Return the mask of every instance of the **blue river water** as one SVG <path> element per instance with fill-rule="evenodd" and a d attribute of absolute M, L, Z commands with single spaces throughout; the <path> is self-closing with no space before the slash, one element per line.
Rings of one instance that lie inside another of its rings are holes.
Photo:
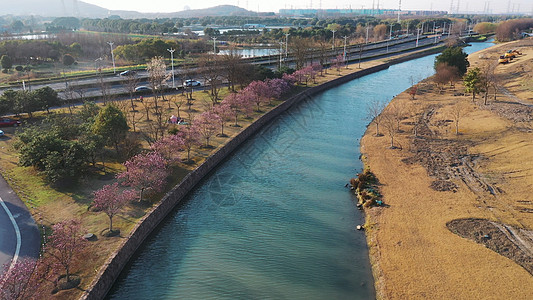
<path fill-rule="evenodd" d="M 184 203 L 178 207 L 139 249 L 108 295 L 109 299 L 375 299 L 373 280 L 364 233 L 356 230 L 355 226 L 364 222 L 361 212 L 356 209 L 354 196 L 344 186 L 353 175 L 363 169 L 359 157 L 359 142 L 369 122 L 366 111 L 367 103 L 374 99 L 388 101 L 411 85 L 412 78 L 417 81 L 432 75 L 434 55 L 392 66 L 388 69 L 347 83 L 310 98 L 279 117 L 247 142 L 197 187 Z M 465 49 L 469 53 L 488 47 L 491 43 L 477 43 Z"/>

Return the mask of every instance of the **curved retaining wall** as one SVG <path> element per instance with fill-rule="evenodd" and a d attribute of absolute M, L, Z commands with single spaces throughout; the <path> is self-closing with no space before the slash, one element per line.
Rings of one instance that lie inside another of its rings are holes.
<path fill-rule="evenodd" d="M 133 229 L 118 250 L 109 258 L 101 269 L 97 277 L 85 291 L 80 299 L 103 299 L 131 257 L 143 242 L 159 224 L 206 175 L 216 167 L 245 141 L 270 121 L 296 104 L 318 93 L 363 76 L 389 68 L 390 65 L 429 54 L 425 53 L 415 53 L 399 59 L 346 75 L 304 91 L 290 98 L 262 116 L 232 139 L 186 176 L 183 180 L 164 196 L 160 203 L 145 215 Z"/>

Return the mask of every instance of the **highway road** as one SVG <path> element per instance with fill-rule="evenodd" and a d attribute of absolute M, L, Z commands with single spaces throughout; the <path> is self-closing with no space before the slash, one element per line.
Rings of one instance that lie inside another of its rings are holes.
<path fill-rule="evenodd" d="M 416 37 L 412 36 L 406 38 L 387 40 L 375 43 L 364 45 L 361 57 L 362 61 L 378 55 L 385 55 L 390 54 L 408 49 L 415 48 L 416 44 Z M 66 98 L 63 92 L 69 84 L 73 91 L 81 91 L 84 97 L 97 97 L 102 95 L 99 85 L 99 77 L 68 81 L 67 83 L 63 82 L 31 85 L 29 89 L 35 89 L 48 86 L 58 91 L 62 98 Z M 108 93 L 114 95 L 127 93 L 127 89 L 125 85 L 126 78 L 118 75 L 103 77 L 108 87 Z M 272 68 L 279 66 L 279 56 L 273 55 L 274 56 L 257 57 L 251 60 L 245 59 L 245 61 L 249 61 L 254 64 L 266 65 Z M 347 59 L 352 63 L 356 62 L 359 58 L 359 45 L 347 45 Z M 420 36 L 418 48 L 426 47 L 433 44 L 436 40 L 432 37 Z M 139 71 L 136 76 L 139 81 L 136 86 L 149 85 L 147 81 L 148 75 L 147 71 Z M 338 55 L 342 55 L 343 50 L 342 47 L 338 47 L 334 50 L 330 50 L 329 55 L 333 58 Z M 181 87 L 181 80 L 178 69 L 175 76 L 176 82 L 176 87 Z M 289 56 L 287 60 L 283 60 L 283 65 L 294 66 L 293 59 Z M 73 92 L 72 97 L 77 98 L 81 98 L 79 93 Z M 172 80 L 168 80 L 167 85 L 172 87 Z M 318 53 L 312 54 L 318 61 Z M 201 81 L 198 77 L 193 79 Z M 441 41 L 439 36 L 437 42 Z M 4 89 L 3 88 L 0 92 L 1 95 Z M 20 89 L 20 87 L 14 89 Z"/>
<path fill-rule="evenodd" d="M 2 176 L 0 176 L 0 274 L 2 271 L 1 266 L 12 263 L 12 260 L 17 260 L 28 257 L 35 258 L 39 257 L 40 246 L 41 242 L 40 233 L 36 224 L 25 205 L 6 182 Z"/>

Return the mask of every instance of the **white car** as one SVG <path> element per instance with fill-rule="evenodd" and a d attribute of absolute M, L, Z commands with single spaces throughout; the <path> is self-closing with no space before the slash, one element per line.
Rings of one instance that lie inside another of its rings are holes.
<path fill-rule="evenodd" d="M 4 135 L 4 133 L 1 129 L 0 131 L 0 137 L 3 137 Z"/>
<path fill-rule="evenodd" d="M 193 80 L 187 80 L 182 84 L 186 87 L 190 87 L 201 86 L 201 83 L 199 81 Z"/>

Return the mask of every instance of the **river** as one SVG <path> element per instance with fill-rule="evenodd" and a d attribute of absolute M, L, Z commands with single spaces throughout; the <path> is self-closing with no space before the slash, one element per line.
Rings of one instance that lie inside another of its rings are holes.
<path fill-rule="evenodd" d="M 410 86 L 411 79 L 420 80 L 433 74 L 434 55 L 392 66 L 388 69 L 347 83 L 308 99 L 275 120 L 246 143 L 209 176 L 166 220 L 142 246 L 125 269 L 108 296 L 110 299 L 375 299 L 372 275 L 364 232 L 355 230 L 355 226 L 364 222 L 362 213 L 356 209 L 352 193 L 344 186 L 353 175 L 361 170 L 359 143 L 369 121 L 366 110 L 369 101 L 374 99 L 388 101 Z M 470 53 L 488 47 L 491 43 L 477 43 L 465 50 Z"/>

